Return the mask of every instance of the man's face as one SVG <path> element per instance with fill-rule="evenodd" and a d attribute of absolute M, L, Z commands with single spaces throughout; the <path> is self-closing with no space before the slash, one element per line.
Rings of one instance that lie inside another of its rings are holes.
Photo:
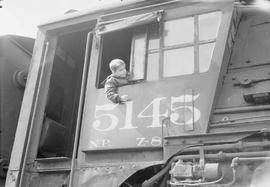
<path fill-rule="evenodd" d="M 126 69 L 125 65 L 120 65 L 122 66 L 119 66 L 117 70 L 116 70 L 114 74 L 117 76 L 122 77 L 126 77 L 127 72 Z"/>

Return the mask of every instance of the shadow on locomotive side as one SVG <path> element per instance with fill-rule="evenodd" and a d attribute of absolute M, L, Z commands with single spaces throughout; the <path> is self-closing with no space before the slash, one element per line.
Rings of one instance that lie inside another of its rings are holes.
<path fill-rule="evenodd" d="M 147 186 L 175 187 L 184 186 L 257 186 L 267 178 L 269 154 L 270 88 L 269 80 L 270 38 L 270 14 L 250 1 L 216 0 L 167 0 L 141 1 L 120 2 L 117 6 L 72 13 L 40 25 L 32 61 L 32 66 L 21 109 L 6 186 L 31 186 L 35 187 L 58 186 L 106 187 Z M 102 82 L 110 73 L 109 62 L 116 57 L 126 61 L 126 67 L 133 76 L 133 84 L 123 86 L 119 88 L 119 93 L 128 95 L 131 100 L 121 104 L 114 104 L 106 98 Z"/>
<path fill-rule="evenodd" d="M 0 138 L 0 186 L 4 186 L 4 183 L 7 171 L 10 158 L 18 120 L 21 104 L 23 97 L 29 67 L 34 45 L 34 39 L 15 35 L 5 35 L 0 37 L 0 130 L 1 128 Z"/>

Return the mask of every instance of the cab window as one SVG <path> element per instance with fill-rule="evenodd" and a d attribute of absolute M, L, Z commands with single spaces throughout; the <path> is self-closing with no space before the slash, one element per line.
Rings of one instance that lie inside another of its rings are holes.
<path fill-rule="evenodd" d="M 99 65 L 98 77 L 98 81 L 97 88 L 102 88 L 104 85 L 104 81 L 111 73 L 109 66 L 110 61 L 116 58 L 119 58 L 125 61 L 126 65 L 126 69 L 130 72 L 133 80 L 153 80 L 158 79 L 158 54 L 159 42 L 158 23 L 153 24 L 145 25 L 113 32 L 103 35 L 101 40 L 102 42 L 101 55 Z M 152 70 L 150 71 L 146 70 L 147 66 L 151 66 Z"/>
<path fill-rule="evenodd" d="M 209 70 L 218 31 L 221 19 L 221 10 L 209 13 L 199 14 L 188 17 L 181 18 L 170 20 L 165 20 L 162 25 L 158 22 L 154 22 L 126 29 L 119 30 L 102 35 L 101 44 L 101 55 L 99 61 L 97 88 L 103 88 L 104 79 L 111 74 L 109 67 L 109 62 L 115 58 L 119 58 L 125 61 L 127 70 L 131 73 L 133 80 L 144 80 L 151 81 L 158 80 L 163 77 L 165 78 L 206 72 Z"/>
<path fill-rule="evenodd" d="M 105 80 L 107 76 L 109 76 L 111 73 L 109 66 L 110 61 L 116 58 L 123 59 L 121 60 L 125 61 L 127 70 L 129 71 L 129 66 L 131 49 L 132 37 L 133 33 L 132 29 L 125 29 L 127 30 L 123 30 L 106 34 L 103 35 L 101 39 L 102 46 L 101 49 L 102 50 L 100 60 L 99 66 L 98 83 L 97 87 L 102 89 Z"/>
<path fill-rule="evenodd" d="M 192 74 L 197 72 L 201 73 L 209 70 L 213 51 L 215 44 L 219 26 L 221 19 L 221 12 L 219 11 L 204 14 L 196 15 L 184 18 L 177 19 L 165 21 L 164 26 L 163 35 L 164 39 L 163 56 L 163 77 L 171 77 L 175 76 Z"/>

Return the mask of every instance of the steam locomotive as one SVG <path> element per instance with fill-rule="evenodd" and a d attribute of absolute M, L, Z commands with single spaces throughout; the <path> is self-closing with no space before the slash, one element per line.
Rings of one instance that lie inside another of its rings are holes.
<path fill-rule="evenodd" d="M 265 9 L 252 1 L 214 0 L 135 0 L 121 2 L 117 5 L 70 13 L 40 25 L 28 79 L 22 104 L 5 187 L 29 186 L 34 187 L 63 186 L 100 187 L 145 187 L 154 186 L 169 187 L 204 186 L 218 187 L 233 186 L 261 186 L 263 181 L 267 184 L 269 168 L 270 123 L 270 31 L 270 18 L 269 9 Z M 131 100 L 121 104 L 111 103 L 106 97 L 102 82 L 110 73 L 109 62 L 116 57 L 124 60 L 129 71 L 133 76 L 134 83 L 119 88 L 119 94 L 128 94 Z"/>
<path fill-rule="evenodd" d="M 35 39 L 16 35 L 5 35 L 0 37 L 0 127 L 1 131 L 0 132 L 0 186 L 4 186 L 5 179 L 11 154 L 14 139 L 22 100 L 27 77 L 27 74 L 31 58 L 34 45 L 34 40 Z"/>

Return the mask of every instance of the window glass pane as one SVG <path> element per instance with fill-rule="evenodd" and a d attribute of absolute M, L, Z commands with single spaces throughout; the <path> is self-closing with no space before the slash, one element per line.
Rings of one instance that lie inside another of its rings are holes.
<path fill-rule="evenodd" d="M 214 48 L 215 44 L 216 43 L 207 43 L 209 44 L 204 44 L 199 46 L 199 64 L 200 72 L 207 72 L 209 70 L 211 61 Z"/>
<path fill-rule="evenodd" d="M 148 54 L 147 69 L 147 80 L 151 81 L 152 80 L 158 80 L 159 76 L 159 53 L 151 53 L 153 54 Z"/>
<path fill-rule="evenodd" d="M 215 39 L 217 36 L 218 31 L 221 20 L 221 15 L 222 15 L 220 11 L 216 12 L 214 12 L 206 14 L 199 15 L 199 39 L 202 40 Z"/>
<path fill-rule="evenodd" d="M 157 49 L 159 48 L 160 41 L 159 36 L 159 24 L 153 24 L 149 26 L 149 39 L 148 50 Z"/>
<path fill-rule="evenodd" d="M 164 59 L 163 76 L 166 77 L 181 75 L 191 74 L 194 73 L 194 47 L 188 47 L 184 48 L 180 48 L 178 49 L 168 50 L 164 51 Z"/>
<path fill-rule="evenodd" d="M 135 33 L 133 40 L 133 58 L 131 66 L 131 70 L 133 75 L 133 79 L 135 80 L 140 79 L 144 79 L 145 65 L 146 44 L 146 33 L 144 29 L 138 29 L 140 30 L 136 30 Z"/>
<path fill-rule="evenodd" d="M 174 45 L 187 43 L 195 41 L 194 40 L 194 18 L 192 17 L 188 17 L 190 18 L 185 18 L 181 19 L 173 20 L 165 22 L 164 29 L 164 45 L 166 46 L 170 46 Z"/>

